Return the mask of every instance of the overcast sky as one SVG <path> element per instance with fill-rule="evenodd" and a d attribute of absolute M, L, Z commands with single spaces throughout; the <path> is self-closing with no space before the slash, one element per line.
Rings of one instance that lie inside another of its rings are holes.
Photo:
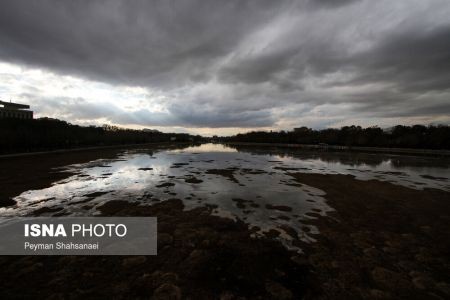
<path fill-rule="evenodd" d="M 89 1 L 1 0 L 0 5 L 0 99 L 30 103 L 37 117 L 50 116 L 81 124 L 109 124 L 137 128 L 155 128 L 165 131 L 179 131 L 206 134 L 229 134 L 257 129 L 287 129 L 300 126 L 310 126 L 315 128 L 336 127 L 350 124 L 387 127 L 395 124 L 432 123 L 450 124 L 450 0 L 302 0 L 298 1 L 266 0 L 141 1 L 127 0 Z"/>

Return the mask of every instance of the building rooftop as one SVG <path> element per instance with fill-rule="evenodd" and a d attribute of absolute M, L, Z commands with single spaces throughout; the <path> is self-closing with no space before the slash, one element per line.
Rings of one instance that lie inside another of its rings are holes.
<path fill-rule="evenodd" d="M 6 108 L 17 109 L 29 109 L 30 107 L 29 105 L 16 103 L 8 102 L 0 100 L 0 105 L 2 105 Z"/>

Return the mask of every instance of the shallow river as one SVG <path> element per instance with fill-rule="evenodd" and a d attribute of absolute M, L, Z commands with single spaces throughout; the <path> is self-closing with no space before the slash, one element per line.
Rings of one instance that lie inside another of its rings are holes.
<path fill-rule="evenodd" d="M 101 159 L 82 164 L 72 165 L 62 168 L 76 174 L 45 189 L 26 191 L 14 198 L 19 202 L 15 207 L 0 208 L 0 215 L 4 216 L 32 214 L 35 210 L 47 207 L 53 210 L 46 215 L 73 215 L 82 216 L 99 214 L 96 207 L 107 201 L 116 199 L 134 201 L 150 204 L 174 198 L 182 200 L 187 209 L 208 205 L 213 208 L 213 213 L 219 216 L 242 220 L 252 227 L 257 225 L 259 235 L 274 229 L 280 233 L 279 238 L 287 247 L 291 247 L 292 229 L 288 234 L 283 228 L 293 228 L 299 238 L 305 241 L 313 241 L 317 230 L 314 226 L 307 225 L 305 221 L 333 210 L 326 202 L 326 194 L 319 189 L 296 182 L 287 173 L 292 172 L 335 174 L 350 174 L 361 180 L 375 179 L 385 181 L 415 189 L 432 188 L 450 191 L 450 164 L 448 160 L 434 158 L 360 153 L 314 152 L 286 149 L 246 147 L 233 148 L 217 144 L 203 144 L 203 145 L 174 150 L 136 149 L 122 152 L 116 159 Z"/>

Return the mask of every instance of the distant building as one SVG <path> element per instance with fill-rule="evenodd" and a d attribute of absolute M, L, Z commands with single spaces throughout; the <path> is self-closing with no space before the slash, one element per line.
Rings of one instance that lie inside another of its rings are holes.
<path fill-rule="evenodd" d="M 158 130 L 145 128 L 141 130 L 144 132 L 155 133 L 160 133 Z"/>
<path fill-rule="evenodd" d="M 304 126 L 302 127 L 294 128 L 294 132 L 299 133 L 303 132 L 307 132 L 311 130 L 310 129 Z"/>
<path fill-rule="evenodd" d="M 0 107 L 0 118 L 7 118 L 26 119 L 33 119 L 33 111 L 29 110 L 30 106 L 28 105 L 9 102 L 1 101 L 0 99 L 0 105 L 3 105 L 3 107 Z"/>

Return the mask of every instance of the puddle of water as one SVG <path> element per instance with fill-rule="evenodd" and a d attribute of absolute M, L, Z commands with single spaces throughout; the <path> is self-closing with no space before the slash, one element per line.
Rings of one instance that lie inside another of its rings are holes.
<path fill-rule="evenodd" d="M 433 188 L 448 191 L 450 191 L 450 160 L 447 158 L 440 158 L 413 156 L 347 152 L 321 152 L 295 151 L 283 149 L 266 150 L 264 155 L 270 155 L 272 162 L 275 158 L 278 162 L 274 169 L 290 172 L 329 174 L 336 174 L 353 175 L 359 180 L 369 180 L 373 179 L 382 181 L 386 181 L 399 185 L 414 189 L 421 190 L 425 188 Z M 255 152 L 249 148 L 239 148 L 239 151 L 259 155 L 264 151 L 259 150 Z"/>
<path fill-rule="evenodd" d="M 76 174 L 45 189 L 27 191 L 14 198 L 18 202 L 17 206 L 0 209 L 0 216 L 28 215 L 44 207 L 50 207 L 46 214 L 57 215 L 65 214 L 77 216 L 98 214 L 96 207 L 104 202 L 116 199 L 134 201 L 151 204 L 173 198 L 182 199 L 187 209 L 208 205 L 214 207 L 213 214 L 244 221 L 251 227 L 256 227 L 256 235 L 274 231 L 278 232 L 280 240 L 289 248 L 296 249 L 291 242 L 298 238 L 306 242 L 314 241 L 314 234 L 318 233 L 317 228 L 305 224 L 305 220 L 311 219 L 318 215 L 324 215 L 333 209 L 326 204 L 324 191 L 294 182 L 287 172 L 296 172 L 331 174 L 350 174 L 361 180 L 378 179 L 417 189 L 430 188 L 450 190 L 448 175 L 449 166 L 441 161 L 439 165 L 429 158 L 415 158 L 384 155 L 327 153 L 306 153 L 301 151 L 271 150 L 260 148 L 256 150 L 237 149 L 215 144 L 206 144 L 195 147 L 190 147 L 179 150 L 160 150 L 156 152 L 146 149 L 142 149 L 124 152 L 115 159 L 109 160 L 102 159 L 83 164 L 72 165 L 65 168 Z"/>

